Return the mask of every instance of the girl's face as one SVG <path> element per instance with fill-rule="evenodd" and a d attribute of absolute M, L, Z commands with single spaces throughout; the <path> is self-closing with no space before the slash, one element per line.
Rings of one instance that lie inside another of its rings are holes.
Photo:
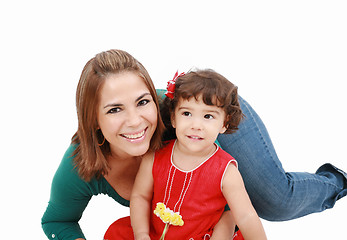
<path fill-rule="evenodd" d="M 148 151 L 150 145 L 150 141 L 156 129 L 157 123 L 157 109 L 149 90 L 141 77 L 132 72 L 125 72 L 117 74 L 111 75 L 105 80 L 100 92 L 100 99 L 97 118 L 99 126 L 104 136 L 110 145 L 112 155 L 121 158 L 125 158 L 143 155 Z"/>
<path fill-rule="evenodd" d="M 219 133 L 225 132 L 226 128 L 224 127 L 225 113 L 223 109 L 216 106 L 212 106 L 206 105 L 200 97 L 197 100 L 193 97 L 188 100 L 180 99 L 175 109 L 172 119 L 172 126 L 176 129 L 176 133 L 178 141 L 177 146 L 181 151 L 185 151 L 188 154 L 192 154 L 204 156 L 215 149 L 214 143 Z"/>

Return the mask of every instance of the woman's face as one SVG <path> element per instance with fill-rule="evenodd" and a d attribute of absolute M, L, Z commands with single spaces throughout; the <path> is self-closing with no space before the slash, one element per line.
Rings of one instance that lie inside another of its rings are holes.
<path fill-rule="evenodd" d="M 125 72 L 117 74 L 111 75 L 107 77 L 100 91 L 100 100 L 98 108 L 98 124 L 104 136 L 110 145 L 112 155 L 121 158 L 125 158 L 142 155 L 148 151 L 150 145 L 150 141 L 156 129 L 157 123 L 157 109 L 149 90 L 141 77 L 132 72 Z"/>

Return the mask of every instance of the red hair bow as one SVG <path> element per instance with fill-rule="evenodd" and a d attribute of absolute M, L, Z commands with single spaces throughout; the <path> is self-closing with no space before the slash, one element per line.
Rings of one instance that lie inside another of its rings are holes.
<path fill-rule="evenodd" d="M 181 77 L 185 75 L 185 74 L 183 71 L 182 73 L 178 75 L 178 71 L 177 70 L 172 80 L 169 80 L 167 83 L 167 90 L 165 94 L 165 95 L 171 99 L 173 99 L 174 95 L 175 87 L 175 83 L 177 79 L 177 78 Z"/>

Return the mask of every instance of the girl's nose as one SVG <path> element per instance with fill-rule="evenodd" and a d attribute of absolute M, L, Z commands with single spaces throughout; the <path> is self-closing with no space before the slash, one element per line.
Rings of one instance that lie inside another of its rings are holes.
<path fill-rule="evenodd" d="M 201 130 L 203 129 L 203 125 L 201 119 L 196 118 L 192 119 L 192 121 L 191 128 L 195 130 Z"/>

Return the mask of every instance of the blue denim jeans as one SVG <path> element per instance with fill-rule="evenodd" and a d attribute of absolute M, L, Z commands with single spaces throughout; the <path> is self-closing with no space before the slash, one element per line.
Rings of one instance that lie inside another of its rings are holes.
<path fill-rule="evenodd" d="M 341 198 L 347 194 L 347 175 L 346 173 L 330 164 L 325 164 L 319 168 L 315 174 L 303 172 L 285 172 L 280 161 L 277 156 L 269 135 L 261 119 L 247 102 L 240 97 L 240 102 L 245 118 L 241 123 L 237 132 L 232 134 L 219 134 L 218 140 L 223 149 L 233 156 L 238 162 L 240 171 L 244 180 L 247 191 L 256 210 L 261 218 L 271 221 L 281 221 L 293 219 L 304 216 L 311 213 L 323 211 L 328 208 L 332 208 L 337 200 Z"/>

